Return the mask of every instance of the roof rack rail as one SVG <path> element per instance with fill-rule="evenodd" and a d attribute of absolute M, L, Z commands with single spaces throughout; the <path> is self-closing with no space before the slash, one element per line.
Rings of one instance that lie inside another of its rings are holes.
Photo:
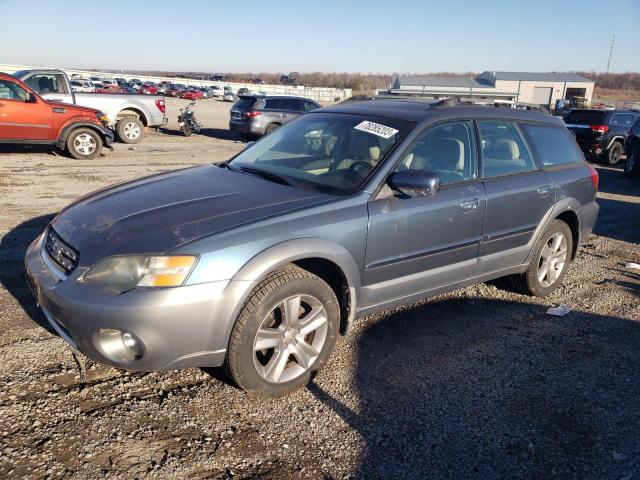
<path fill-rule="evenodd" d="M 402 101 L 427 104 L 429 108 L 447 108 L 467 106 L 482 106 L 502 108 L 511 108 L 523 110 L 537 111 L 544 113 L 549 113 L 548 109 L 541 105 L 509 100 L 493 99 L 479 99 L 472 97 L 450 97 L 438 100 L 430 97 L 426 97 L 407 95 L 360 95 L 350 97 L 339 103 L 344 103 L 373 100 L 383 100 Z"/>

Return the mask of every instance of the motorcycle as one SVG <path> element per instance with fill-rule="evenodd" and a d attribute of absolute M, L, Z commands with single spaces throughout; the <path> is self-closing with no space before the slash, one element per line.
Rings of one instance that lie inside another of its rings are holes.
<path fill-rule="evenodd" d="M 193 109 L 193 105 L 194 107 L 197 101 L 193 100 L 187 106 L 182 109 L 180 109 L 180 113 L 178 117 L 178 123 L 180 127 L 182 132 L 185 136 L 189 136 L 193 133 L 200 133 L 201 125 L 197 121 Z"/>

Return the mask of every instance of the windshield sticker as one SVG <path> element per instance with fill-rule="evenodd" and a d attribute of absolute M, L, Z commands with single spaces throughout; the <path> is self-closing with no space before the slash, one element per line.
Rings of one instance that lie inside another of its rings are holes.
<path fill-rule="evenodd" d="M 363 121 L 354 127 L 355 129 L 369 133 L 388 139 L 398 132 L 398 130 L 390 127 L 373 122 L 369 121 Z"/>

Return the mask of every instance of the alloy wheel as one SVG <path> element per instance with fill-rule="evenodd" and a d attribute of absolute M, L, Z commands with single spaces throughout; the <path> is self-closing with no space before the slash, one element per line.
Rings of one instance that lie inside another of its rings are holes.
<path fill-rule="evenodd" d="M 553 285 L 558 279 L 564 269 L 568 254 L 567 239 L 563 233 L 557 232 L 550 237 L 542 249 L 539 260 L 537 274 L 538 280 L 543 287 L 547 288 Z"/>
<path fill-rule="evenodd" d="M 73 145 L 75 150 L 82 155 L 90 155 L 96 150 L 97 146 L 95 139 L 90 135 L 85 133 L 77 136 L 74 141 Z"/>
<path fill-rule="evenodd" d="M 137 139 L 140 135 L 141 131 L 140 127 L 135 123 L 133 122 L 127 122 L 124 126 L 123 132 L 126 137 L 132 140 L 133 140 Z"/>
<path fill-rule="evenodd" d="M 254 341 L 253 352 L 254 365 L 257 371 L 264 380 L 273 383 L 285 383 L 298 377 L 307 371 L 314 363 L 321 352 L 327 338 L 328 328 L 328 319 L 326 310 L 322 304 L 317 298 L 307 294 L 293 296 L 286 299 L 274 308 L 263 320 L 258 330 Z"/>

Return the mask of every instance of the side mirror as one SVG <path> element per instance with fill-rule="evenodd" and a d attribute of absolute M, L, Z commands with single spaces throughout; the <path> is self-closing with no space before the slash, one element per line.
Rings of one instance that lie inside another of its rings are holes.
<path fill-rule="evenodd" d="M 391 188 L 411 197 L 430 196 L 436 194 L 440 187 L 441 180 L 437 174 L 430 172 L 426 172 L 411 170 L 405 170 L 393 173 L 389 178 L 387 182 Z"/>
<path fill-rule="evenodd" d="M 37 98 L 36 95 L 30 92 L 26 92 L 25 102 L 28 103 L 35 103 L 37 102 Z"/>

